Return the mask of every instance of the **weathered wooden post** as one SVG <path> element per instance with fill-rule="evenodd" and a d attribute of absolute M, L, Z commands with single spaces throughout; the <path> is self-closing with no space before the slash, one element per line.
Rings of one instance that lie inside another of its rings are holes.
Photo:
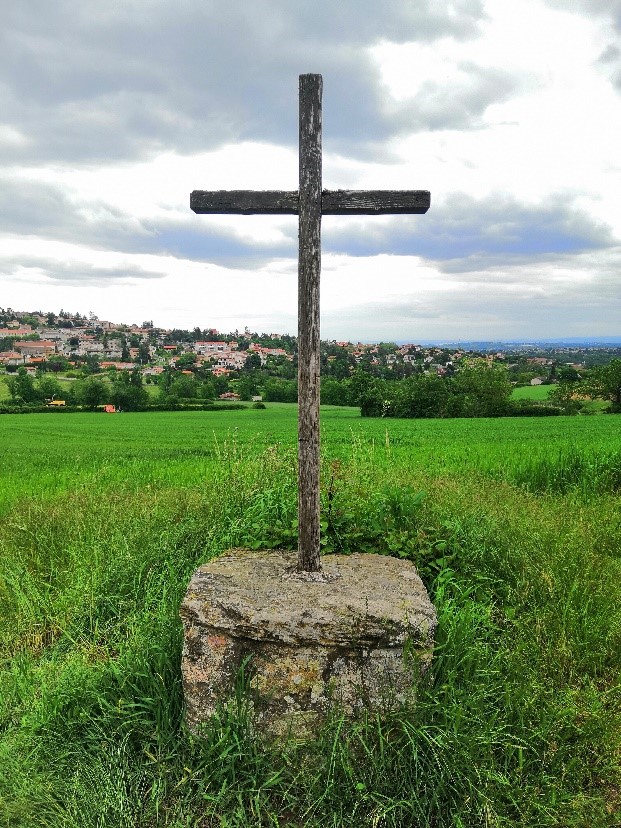
<path fill-rule="evenodd" d="M 322 79 L 320 75 L 301 75 L 299 89 L 299 245 L 298 268 L 298 547 L 298 570 L 312 572 L 320 571 L 320 491 L 319 478 L 320 456 L 319 408 L 320 402 L 320 317 L 319 306 L 321 254 L 322 133 Z"/>
<path fill-rule="evenodd" d="M 406 700 L 417 678 L 430 662 L 437 614 L 412 563 L 379 555 L 332 555 L 320 560 L 320 489 L 319 388 L 320 344 L 319 308 L 322 214 L 425 213 L 430 203 L 429 191 L 328 191 L 322 189 L 322 76 L 308 73 L 299 78 L 299 191 L 193 191 L 190 206 L 197 213 L 298 214 L 299 224 L 298 297 L 298 561 L 288 552 L 234 550 L 195 571 L 180 610 L 185 633 L 182 669 L 188 725 L 197 729 L 231 693 L 238 669 L 248 655 L 252 657 L 252 699 L 259 728 L 269 736 L 290 732 L 298 736 L 312 729 L 335 701 L 345 713 L 354 714 L 362 708 L 387 709 Z M 409 658 L 403 658 L 406 642 Z"/>
<path fill-rule="evenodd" d="M 423 214 L 430 207 L 430 192 L 425 190 L 401 191 L 322 191 L 322 76 L 317 74 L 304 74 L 299 77 L 299 191 L 193 191 L 190 200 L 191 210 L 203 214 L 297 214 L 299 218 L 298 297 L 298 459 L 298 572 L 317 572 L 321 570 L 320 551 L 320 495 L 319 476 L 320 454 L 319 419 L 320 316 L 321 215 L 382 214 Z"/>

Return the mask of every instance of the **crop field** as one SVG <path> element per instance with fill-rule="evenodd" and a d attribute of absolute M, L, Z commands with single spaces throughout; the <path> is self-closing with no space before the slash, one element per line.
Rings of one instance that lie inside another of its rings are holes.
<path fill-rule="evenodd" d="M 546 400 L 554 387 L 553 385 L 542 385 L 535 386 L 524 386 L 513 389 L 512 398 L 515 400 L 526 400 L 539 401 Z"/>
<path fill-rule="evenodd" d="M 325 553 L 374 552 L 408 558 L 416 564 L 438 609 L 439 623 L 434 664 L 418 688 L 416 706 L 383 717 L 344 722 L 336 710 L 314 742 L 263 745 L 255 737 L 243 702 L 221 711 L 198 738 L 185 731 L 180 680 L 181 626 L 177 611 L 193 569 L 229 548 L 296 548 L 296 406 L 273 403 L 264 410 L 6 415 L 0 419 L 0 827 L 111 828 L 274 826 L 359 826 L 431 828 L 478 826 L 619 826 L 621 815 L 621 416 L 596 416 L 451 420 L 361 419 L 355 408 L 322 408 L 322 541 Z"/>

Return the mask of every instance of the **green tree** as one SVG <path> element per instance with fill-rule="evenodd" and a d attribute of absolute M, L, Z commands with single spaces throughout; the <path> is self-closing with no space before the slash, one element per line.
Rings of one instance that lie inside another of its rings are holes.
<path fill-rule="evenodd" d="M 297 402 L 298 387 L 295 381 L 280 380 L 273 378 L 264 383 L 263 396 L 266 401 L 290 402 Z"/>
<path fill-rule="evenodd" d="M 244 370 L 261 369 L 261 359 L 259 354 L 255 352 L 251 352 L 246 358 L 244 366 Z"/>
<path fill-rule="evenodd" d="M 557 374 L 557 378 L 559 382 L 566 383 L 573 383 L 579 381 L 581 377 L 578 371 L 574 368 L 570 366 L 563 366 L 558 369 Z"/>
<path fill-rule="evenodd" d="M 95 408 L 109 402 L 111 395 L 111 388 L 104 381 L 96 377 L 89 377 L 76 383 L 74 392 L 76 400 L 79 404 L 89 408 Z"/>
<path fill-rule="evenodd" d="M 362 416 L 384 416 L 388 411 L 391 402 L 388 398 L 387 383 L 361 369 L 357 369 L 349 381 L 343 383 L 348 389 L 348 405 L 359 406 Z"/>
<path fill-rule="evenodd" d="M 426 418 L 447 417 L 447 407 L 450 396 L 450 387 L 446 380 L 435 374 L 428 375 L 417 375 L 392 385 L 396 386 L 393 392 L 394 398 L 389 409 L 385 411 L 386 414 L 399 417 Z"/>
<path fill-rule="evenodd" d="M 349 394 L 350 392 L 349 404 L 353 406 L 360 406 L 364 398 L 374 391 L 377 383 L 374 377 L 369 372 L 359 369 L 354 372 L 349 381 Z"/>
<path fill-rule="evenodd" d="M 454 397 L 448 413 L 452 416 L 481 417 L 492 417 L 501 416 L 507 413 L 512 389 L 505 366 L 488 365 L 482 362 L 476 362 L 459 371 L 450 381 L 451 385 L 450 391 Z"/>
<path fill-rule="evenodd" d="M 42 396 L 37 388 L 35 387 L 33 378 L 27 372 L 23 366 L 19 367 L 15 375 L 4 379 L 8 387 L 10 396 L 14 402 L 30 403 L 38 402 L 42 400 Z"/>
<path fill-rule="evenodd" d="M 328 362 L 327 366 L 330 376 L 338 380 L 342 380 L 348 378 L 350 375 L 350 366 L 348 356 L 335 359 L 332 363 Z"/>
<path fill-rule="evenodd" d="M 68 360 L 62 355 L 49 356 L 43 365 L 46 370 L 54 372 L 59 372 L 68 370 L 70 366 Z"/>
<path fill-rule="evenodd" d="M 253 396 L 258 395 L 259 391 L 258 383 L 256 377 L 252 374 L 243 374 L 237 384 L 237 392 L 239 395 L 241 400 L 247 401 L 251 400 Z"/>
<path fill-rule="evenodd" d="M 199 386 L 195 377 L 185 374 L 181 374 L 172 381 L 168 390 L 167 395 L 175 398 L 190 399 L 195 398 L 197 395 Z"/>
<path fill-rule="evenodd" d="M 321 403 L 327 405 L 350 405 L 350 384 L 348 380 L 339 381 L 334 379 L 321 377 Z"/>
<path fill-rule="evenodd" d="M 565 414 L 576 414 L 580 408 L 580 403 L 576 393 L 577 387 L 575 382 L 571 381 L 563 381 L 558 383 L 556 387 L 548 394 L 547 402 L 557 406 L 562 409 Z"/>
<path fill-rule="evenodd" d="M 0 337 L 0 352 L 5 352 L 12 351 L 14 346 L 15 337 L 6 336 L 8 337 Z"/>
<path fill-rule="evenodd" d="M 282 356 L 274 357 L 269 356 L 266 367 L 270 375 L 279 377 L 283 379 L 294 380 L 297 376 L 297 363 Z"/>
<path fill-rule="evenodd" d="M 602 398 L 611 402 L 611 411 L 615 413 L 621 413 L 621 359 L 613 359 L 608 365 L 602 366 L 598 366 L 592 370 L 590 377 L 583 385 L 584 390 L 589 396 Z"/>
<path fill-rule="evenodd" d="M 85 374 L 94 374 L 100 372 L 99 359 L 96 354 L 89 354 L 82 360 L 82 372 Z"/>
<path fill-rule="evenodd" d="M 151 356 L 148 342 L 144 341 L 141 341 L 138 347 L 138 362 L 144 366 L 150 362 Z"/>
<path fill-rule="evenodd" d="M 50 376 L 45 376 L 38 380 L 38 390 L 42 400 L 49 401 L 56 399 L 63 399 L 63 391 L 59 382 L 54 378 Z"/>
<path fill-rule="evenodd" d="M 212 400 L 217 396 L 215 386 L 213 381 L 210 377 L 201 382 L 198 393 L 201 399 Z"/>
<path fill-rule="evenodd" d="M 148 393 L 143 386 L 140 370 L 137 368 L 130 372 L 124 371 L 120 372 L 114 377 L 111 390 L 111 401 L 119 408 L 127 411 L 138 410 L 145 407 L 148 401 Z"/>
<path fill-rule="evenodd" d="M 176 367 L 179 369 L 188 369 L 193 367 L 196 363 L 197 359 L 197 354 L 190 352 L 188 352 L 183 354 L 176 359 Z"/>
<path fill-rule="evenodd" d="M 164 368 L 163 374 L 162 372 L 157 379 L 157 383 L 159 387 L 161 396 L 165 396 L 165 394 L 169 391 L 173 381 L 175 377 L 175 371 L 168 366 Z"/>
<path fill-rule="evenodd" d="M 215 395 L 216 397 L 230 390 L 229 387 L 229 383 L 226 377 L 222 376 L 213 377 L 211 381 L 215 389 Z"/>

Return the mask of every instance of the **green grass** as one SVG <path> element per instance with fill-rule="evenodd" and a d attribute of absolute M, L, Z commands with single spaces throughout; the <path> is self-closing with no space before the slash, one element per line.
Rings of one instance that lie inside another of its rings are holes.
<path fill-rule="evenodd" d="M 512 393 L 512 398 L 515 400 L 521 400 L 542 401 L 547 399 L 554 387 L 553 385 L 539 385 L 537 386 L 525 386 L 515 388 Z"/>
<path fill-rule="evenodd" d="M 421 826 L 617 826 L 621 821 L 620 773 L 621 533 L 620 487 L 621 421 L 617 416 L 434 421 L 362 420 L 354 409 L 326 407 L 322 413 L 322 490 L 325 551 L 374 551 L 415 561 L 438 608 L 440 622 L 433 668 L 415 707 L 379 720 L 344 722 L 335 715 L 314 743 L 264 748 L 251 734 L 243 704 L 216 717 L 201 740 L 188 735 L 182 724 L 179 605 L 193 568 L 229 547 L 295 546 L 295 406 L 269 403 L 266 410 L 179 413 L 4 415 L 0 425 L 0 826 L 98 826 Z"/>

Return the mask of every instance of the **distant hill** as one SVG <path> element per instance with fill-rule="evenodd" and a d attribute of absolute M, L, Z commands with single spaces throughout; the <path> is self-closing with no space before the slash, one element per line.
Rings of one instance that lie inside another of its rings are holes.
<path fill-rule="evenodd" d="M 538 339 L 511 340 L 468 341 L 464 340 L 420 340 L 419 344 L 426 346 L 439 346 L 478 351 L 493 351 L 546 348 L 569 348 L 573 347 L 590 348 L 621 347 L 621 336 L 602 336 L 598 337 L 536 338 Z M 396 344 L 407 344 L 407 340 L 400 340 Z"/>

